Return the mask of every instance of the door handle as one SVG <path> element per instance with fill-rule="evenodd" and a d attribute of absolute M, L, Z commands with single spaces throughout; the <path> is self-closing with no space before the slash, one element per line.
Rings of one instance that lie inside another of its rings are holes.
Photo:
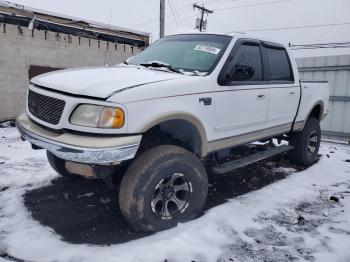
<path fill-rule="evenodd" d="M 291 96 L 295 96 L 296 92 L 293 91 L 288 94 Z"/>
<path fill-rule="evenodd" d="M 259 95 L 257 95 L 257 99 L 260 100 L 261 100 L 265 99 L 265 95 L 261 94 Z"/>

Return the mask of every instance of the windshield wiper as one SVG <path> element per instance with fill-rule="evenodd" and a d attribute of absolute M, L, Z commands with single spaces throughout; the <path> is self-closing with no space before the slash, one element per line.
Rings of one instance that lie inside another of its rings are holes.
<path fill-rule="evenodd" d="M 154 61 L 150 61 L 152 62 L 142 63 L 139 65 L 146 67 L 162 68 L 166 68 L 171 71 L 174 72 L 181 74 L 184 74 L 184 72 L 176 68 L 175 68 L 168 64 L 162 62 Z"/>

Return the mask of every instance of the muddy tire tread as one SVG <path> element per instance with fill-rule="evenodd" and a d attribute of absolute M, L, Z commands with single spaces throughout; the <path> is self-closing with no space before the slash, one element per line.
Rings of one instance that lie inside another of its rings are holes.
<path fill-rule="evenodd" d="M 153 163 L 158 160 L 173 154 L 183 154 L 187 157 L 194 160 L 199 161 L 193 154 L 186 150 L 177 146 L 169 145 L 160 145 L 142 153 L 132 162 L 124 176 L 121 183 L 119 193 L 119 203 L 120 209 L 124 217 L 131 226 L 138 232 L 139 225 L 135 224 L 131 213 L 129 209 L 133 204 L 134 199 L 133 194 L 137 183 L 140 178 Z M 206 174 L 206 170 L 203 166 L 201 171 Z"/>

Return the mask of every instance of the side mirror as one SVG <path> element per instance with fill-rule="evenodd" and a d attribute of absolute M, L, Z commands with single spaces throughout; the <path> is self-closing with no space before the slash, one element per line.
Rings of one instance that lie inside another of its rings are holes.
<path fill-rule="evenodd" d="M 255 73 L 255 71 L 253 67 L 245 64 L 235 64 L 232 69 L 227 75 L 227 78 L 232 81 L 248 81 L 252 79 Z"/>

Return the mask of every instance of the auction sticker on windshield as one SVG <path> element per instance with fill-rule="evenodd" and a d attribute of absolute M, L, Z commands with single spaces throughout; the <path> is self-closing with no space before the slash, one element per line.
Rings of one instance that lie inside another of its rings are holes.
<path fill-rule="evenodd" d="M 220 51 L 222 49 L 217 48 L 204 45 L 197 45 L 194 49 L 194 50 L 206 52 L 211 53 L 217 55 Z"/>

